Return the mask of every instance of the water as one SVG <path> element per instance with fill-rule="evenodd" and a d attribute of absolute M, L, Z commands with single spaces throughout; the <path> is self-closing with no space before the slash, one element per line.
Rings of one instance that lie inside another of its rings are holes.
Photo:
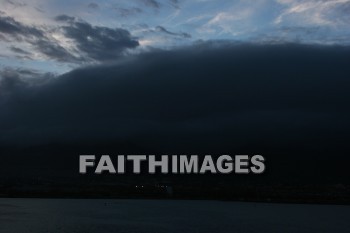
<path fill-rule="evenodd" d="M 0 199 L 0 233 L 7 233 L 102 233 L 106 232 L 121 233 L 145 233 L 180 232 L 189 233 L 204 232 L 226 233 L 255 232 L 259 233 L 272 232 L 284 233 L 291 232 L 311 232 L 350 233 L 350 206 L 314 205 L 274 204 L 207 201 L 161 200 L 89 200 L 83 199 L 79 200 L 65 199 Z"/>

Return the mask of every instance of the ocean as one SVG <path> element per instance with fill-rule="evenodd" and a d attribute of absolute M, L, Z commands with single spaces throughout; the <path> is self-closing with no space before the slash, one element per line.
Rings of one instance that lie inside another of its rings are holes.
<path fill-rule="evenodd" d="M 208 232 L 225 233 L 258 232 L 256 233 L 275 232 L 282 233 L 295 232 L 301 233 L 308 232 L 350 233 L 350 206 L 331 205 L 281 204 L 256 203 L 192 200 L 151 200 L 97 199 L 16 199 L 0 198 L 0 233 L 105 233 L 160 233 L 165 232 L 204 233 Z"/>

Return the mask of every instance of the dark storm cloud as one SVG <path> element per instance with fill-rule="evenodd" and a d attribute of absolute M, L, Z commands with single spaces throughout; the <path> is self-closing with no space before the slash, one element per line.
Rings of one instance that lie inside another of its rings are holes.
<path fill-rule="evenodd" d="M 44 40 L 39 40 L 32 44 L 35 46 L 36 50 L 40 52 L 50 58 L 58 61 L 63 62 L 79 63 L 83 61 L 83 58 L 78 58 L 74 56 L 70 53 L 63 47 L 59 45 L 59 44 L 49 40 L 46 40 L 42 39 Z"/>
<path fill-rule="evenodd" d="M 0 33 L 11 36 L 15 38 L 20 41 L 23 40 L 23 37 L 27 38 L 31 38 L 42 37 L 44 36 L 42 31 L 41 30 L 34 27 L 28 26 L 25 25 L 15 20 L 14 18 L 6 16 L 1 16 L 0 14 Z"/>
<path fill-rule="evenodd" d="M 70 16 L 63 14 L 61 15 L 59 15 L 55 17 L 55 20 L 58 21 L 67 22 L 74 21 L 75 19 L 75 17 Z"/>
<path fill-rule="evenodd" d="M 49 73 L 43 73 L 37 70 L 34 69 L 20 68 L 6 67 L 0 70 L 0 77 L 2 81 L 5 79 L 15 79 L 16 81 L 16 78 L 21 79 L 23 79 L 23 81 L 33 81 L 35 82 L 43 78 L 53 77 L 53 75 Z"/>
<path fill-rule="evenodd" d="M 0 106 L 6 98 L 8 94 L 10 96 L 15 92 L 19 92 L 20 90 L 24 90 L 33 86 L 41 84 L 41 85 L 49 80 L 54 77 L 53 74 L 47 73 L 43 73 L 37 70 L 32 69 L 18 68 L 5 67 L 0 70 Z"/>
<path fill-rule="evenodd" d="M 98 9 L 99 7 L 100 6 L 96 3 L 89 3 L 88 6 L 88 8 L 94 9 Z"/>
<path fill-rule="evenodd" d="M 154 0 L 137 0 L 140 2 L 149 7 L 157 9 L 160 8 L 160 3 L 158 1 Z"/>
<path fill-rule="evenodd" d="M 148 7 L 156 9 L 159 9 L 162 5 L 160 1 L 152 0 L 136 0 L 139 2 Z M 167 3 L 174 7 L 175 8 L 179 8 L 179 1 L 177 0 L 167 0 L 169 1 L 164 3 L 166 4 Z"/>
<path fill-rule="evenodd" d="M 181 33 L 183 32 L 178 33 L 172 32 L 161 26 L 157 26 L 156 29 L 157 32 L 161 32 L 166 34 L 168 35 L 181 37 L 186 38 L 191 38 L 191 35 L 187 33 Z"/>
<path fill-rule="evenodd" d="M 24 55 L 31 55 L 31 53 L 22 49 L 17 47 L 12 46 L 11 45 L 10 50 L 16 53 L 17 53 Z"/>
<path fill-rule="evenodd" d="M 0 142 L 5 143 L 83 142 L 91 139 L 94 143 L 107 142 L 130 141 L 152 147 L 165 147 L 170 145 L 177 148 L 184 146 L 213 147 L 224 149 L 257 144 L 272 148 L 293 144 L 293 148 L 303 145 L 316 149 L 331 145 L 345 145 L 350 127 L 349 119 L 350 83 L 348 76 L 350 72 L 350 48 L 288 45 L 265 46 L 235 45 L 217 43 L 205 44 L 172 51 L 160 51 L 143 54 L 117 65 L 82 68 L 53 79 L 44 85 L 25 87 L 13 78 L 11 85 L 2 85 L 2 93 L 7 92 L 6 98 L 1 98 L 0 127 Z"/>
<path fill-rule="evenodd" d="M 0 16 L 0 31 L 4 36 L 3 38 L 7 41 L 11 41 L 10 37 L 15 39 L 20 42 L 26 42 L 32 45 L 36 51 L 40 52 L 48 57 L 48 58 L 63 62 L 81 62 L 81 60 L 69 53 L 66 49 L 59 45 L 59 43 L 48 38 L 45 33 L 42 29 L 30 26 L 27 26 L 17 21 L 13 17 Z M 23 50 L 16 47 L 11 47 L 11 51 L 18 53 L 25 54 L 27 59 L 31 59 L 31 54 Z M 58 20 L 69 20 L 68 16 L 62 16 Z"/>
<path fill-rule="evenodd" d="M 11 45 L 10 50 L 16 54 L 15 56 L 17 59 L 32 60 L 32 53 L 29 52 L 20 48 L 13 46 L 12 47 Z"/>
<path fill-rule="evenodd" d="M 118 58 L 122 56 L 126 49 L 133 49 L 139 45 L 138 41 L 131 36 L 130 32 L 124 29 L 117 28 L 113 29 L 107 27 L 93 26 L 86 22 L 80 22 L 76 21 L 71 23 L 67 26 L 63 26 L 64 34 L 67 38 L 73 39 L 79 51 L 85 53 L 88 57 L 98 61 L 102 61 L 111 60 Z"/>
<path fill-rule="evenodd" d="M 94 61 L 100 62 L 108 60 L 113 60 L 121 57 L 127 49 L 131 49 L 136 48 L 139 44 L 137 40 L 131 36 L 130 32 L 124 29 L 93 26 L 88 23 L 83 21 L 79 21 L 75 18 L 67 15 L 59 15 L 55 17 L 56 21 L 61 22 L 66 25 L 49 29 L 52 31 L 58 31 L 62 30 L 67 38 L 72 39 L 76 45 L 77 49 L 73 51 L 69 51 L 60 44 L 60 42 L 50 37 L 48 29 L 25 25 L 17 21 L 12 17 L 0 15 L 0 40 L 10 42 L 14 39 L 19 42 L 25 42 L 30 44 L 38 52 L 45 55 L 47 58 L 66 63 L 82 63 Z M 11 48 L 12 52 L 24 54 L 24 51 L 17 48 Z M 30 59 L 30 54 L 25 54 Z"/>

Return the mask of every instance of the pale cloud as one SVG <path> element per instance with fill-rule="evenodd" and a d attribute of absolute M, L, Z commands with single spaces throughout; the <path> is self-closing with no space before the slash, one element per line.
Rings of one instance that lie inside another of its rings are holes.
<path fill-rule="evenodd" d="M 215 17 L 208 22 L 208 25 L 221 25 L 229 22 L 233 22 L 239 20 L 245 19 L 253 14 L 251 9 L 244 9 L 244 10 L 237 12 L 231 12 L 233 11 L 227 12 L 222 12 L 218 13 Z"/>
<path fill-rule="evenodd" d="M 350 0 L 292 0 L 277 0 L 277 2 L 281 4 L 286 6 L 286 9 L 276 18 L 274 22 L 275 24 L 288 23 L 308 25 L 331 26 L 343 26 L 349 23 L 344 21 L 344 17 L 347 15 L 337 13 L 337 9 L 342 6 L 350 4 Z"/>
<path fill-rule="evenodd" d="M 37 0 L 29 0 L 24 3 L 20 1 L 16 1 L 14 0 L 10 1 L 4 0 L 0 0 L 1 10 L 7 14 L 8 16 L 12 17 L 21 22 L 30 25 L 42 25 L 44 21 L 46 25 L 47 24 L 55 23 L 47 16 L 47 12 L 50 8 L 48 4 L 51 1 Z"/>
<path fill-rule="evenodd" d="M 205 34 L 221 36 L 229 38 L 231 36 L 233 36 L 235 40 L 237 36 L 245 36 L 250 33 L 254 33 L 259 27 L 265 27 L 269 22 L 269 16 L 265 13 L 271 6 L 271 2 L 266 0 L 247 0 L 243 1 L 234 1 L 229 6 L 226 1 L 222 1 L 222 5 L 221 9 L 213 12 L 209 12 L 206 14 L 202 14 L 195 17 L 191 17 L 188 22 L 197 22 L 208 18 L 206 22 L 196 29 L 199 34 Z M 207 18 L 209 14 L 211 17 Z"/>
<path fill-rule="evenodd" d="M 199 31 L 197 32 L 204 33 L 228 33 L 234 35 L 235 35 L 239 34 L 241 29 L 236 28 L 240 22 L 240 21 L 247 20 L 251 15 L 252 17 L 253 10 L 248 8 L 247 9 L 243 9 L 238 11 L 236 9 L 232 9 L 229 11 L 220 12 L 218 13 L 205 24 L 197 30 Z"/>

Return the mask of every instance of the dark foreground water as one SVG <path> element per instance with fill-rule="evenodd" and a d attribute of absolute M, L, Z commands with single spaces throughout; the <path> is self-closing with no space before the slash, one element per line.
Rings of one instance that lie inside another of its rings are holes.
<path fill-rule="evenodd" d="M 259 233 L 270 232 L 296 232 L 300 233 L 311 232 L 350 233 L 350 206 L 312 205 L 278 204 L 247 203 L 211 201 L 145 200 L 89 200 L 83 199 L 79 200 L 63 199 L 0 199 L 0 233 L 54 233 L 58 232 L 79 233 L 127 232 L 134 233 L 152 232 L 156 233 L 169 232 L 193 233 L 198 232 L 226 232 L 255 232 Z"/>

